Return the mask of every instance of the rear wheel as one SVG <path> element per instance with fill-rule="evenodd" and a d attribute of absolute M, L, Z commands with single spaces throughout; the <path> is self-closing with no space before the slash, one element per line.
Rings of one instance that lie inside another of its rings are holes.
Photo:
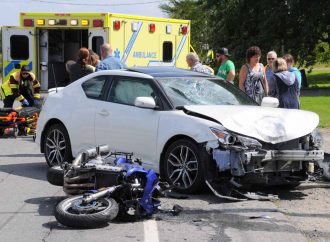
<path fill-rule="evenodd" d="M 55 216 L 58 222 L 66 226 L 76 228 L 94 228 L 99 227 L 106 224 L 111 220 L 115 218 L 118 214 L 119 209 L 118 204 L 114 199 L 110 198 L 102 198 L 93 201 L 87 204 L 82 203 L 83 196 L 81 195 L 79 196 L 72 197 L 64 200 L 57 205 L 55 211 Z"/>
<path fill-rule="evenodd" d="M 174 185 L 175 189 L 180 192 L 187 193 L 193 193 L 198 191 L 202 188 L 204 177 L 203 179 L 202 164 L 201 166 L 202 158 L 202 152 L 195 142 L 188 139 L 182 139 L 177 141 L 170 145 L 165 154 L 163 162 L 164 162 L 164 173 L 165 177 L 169 183 Z"/>
<path fill-rule="evenodd" d="M 47 131 L 44 141 L 44 146 L 45 156 L 47 164 L 51 167 L 60 165 L 65 162 L 71 162 L 72 160 L 72 155 L 70 141 L 69 136 L 64 126 L 60 124 L 55 124 L 50 127 Z"/>
<path fill-rule="evenodd" d="M 64 176 L 64 170 L 59 166 L 53 166 L 55 167 L 50 167 L 47 172 L 47 181 L 51 184 L 57 186 L 63 186 Z"/>

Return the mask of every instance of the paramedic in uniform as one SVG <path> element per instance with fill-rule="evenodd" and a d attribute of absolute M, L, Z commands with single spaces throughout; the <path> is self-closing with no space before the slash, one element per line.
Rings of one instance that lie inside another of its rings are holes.
<path fill-rule="evenodd" d="M 97 64 L 95 72 L 96 71 L 107 70 L 122 69 L 126 68 L 126 65 L 117 58 L 113 57 L 112 54 L 112 49 L 110 45 L 106 43 L 101 46 L 101 53 L 102 61 L 98 64 Z"/>
<path fill-rule="evenodd" d="M 40 106 L 40 84 L 33 73 L 32 73 L 27 65 L 23 65 L 20 71 L 14 72 L 7 81 L 4 82 L 1 87 L 1 92 L 4 104 L 4 108 L 12 108 L 15 100 L 16 99 L 21 102 L 22 106 L 34 106 L 32 105 Z"/>

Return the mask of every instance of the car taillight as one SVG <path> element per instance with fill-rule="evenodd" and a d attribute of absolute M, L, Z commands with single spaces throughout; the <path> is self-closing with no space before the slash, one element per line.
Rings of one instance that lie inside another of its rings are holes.
<path fill-rule="evenodd" d="M 183 26 L 182 25 L 181 30 L 182 35 L 186 35 L 188 31 L 188 27 L 187 26 Z"/>
<path fill-rule="evenodd" d="M 120 28 L 120 22 L 121 21 L 117 20 L 113 22 L 113 27 L 115 30 L 119 30 Z"/>
<path fill-rule="evenodd" d="M 29 27 L 34 26 L 34 22 L 33 19 L 24 19 L 23 25 L 26 27 Z"/>
<path fill-rule="evenodd" d="M 98 20 L 93 20 L 93 27 L 103 27 L 103 20 L 97 19 Z"/>
<path fill-rule="evenodd" d="M 154 33 L 155 31 L 155 24 L 151 23 L 150 25 L 149 23 L 149 31 L 150 33 Z"/>

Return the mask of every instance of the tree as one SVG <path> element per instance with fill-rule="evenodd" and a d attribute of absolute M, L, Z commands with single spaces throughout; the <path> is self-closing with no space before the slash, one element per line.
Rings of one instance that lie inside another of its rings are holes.
<path fill-rule="evenodd" d="M 202 53 L 206 48 L 205 48 L 209 42 L 208 38 L 210 35 L 211 28 L 205 28 L 209 25 L 208 22 L 207 13 L 205 10 L 206 5 L 207 5 L 205 1 L 201 1 L 187 0 L 183 1 L 177 0 L 170 0 L 168 4 L 163 4 L 159 7 L 172 18 L 179 19 L 186 19 L 191 20 L 191 42 L 193 47 L 198 53 Z"/>

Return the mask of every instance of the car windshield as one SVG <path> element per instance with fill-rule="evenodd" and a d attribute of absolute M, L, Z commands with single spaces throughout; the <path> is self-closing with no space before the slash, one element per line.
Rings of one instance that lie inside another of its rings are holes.
<path fill-rule="evenodd" d="M 236 87 L 219 79 L 209 79 L 201 77 L 185 77 L 181 78 L 175 77 L 176 78 L 170 77 L 172 78 L 160 78 L 158 79 L 161 84 L 167 95 L 170 99 L 175 107 L 187 105 L 257 105 L 254 101 Z"/>

